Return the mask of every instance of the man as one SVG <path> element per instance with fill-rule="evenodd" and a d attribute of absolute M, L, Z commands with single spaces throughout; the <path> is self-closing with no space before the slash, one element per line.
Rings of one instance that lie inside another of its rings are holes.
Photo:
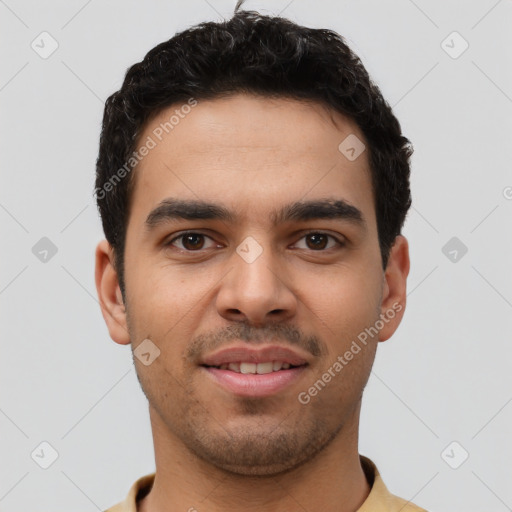
<path fill-rule="evenodd" d="M 407 240 L 400 234 L 410 203 L 409 162 L 412 150 L 390 108 L 358 59 L 335 32 L 304 28 L 280 17 L 266 17 L 253 12 L 238 12 L 228 22 L 200 24 L 155 47 L 127 72 L 122 88 L 107 100 L 97 164 L 96 194 L 107 241 L 99 243 L 96 254 L 96 283 L 102 311 L 113 341 L 131 345 L 138 378 L 148 400 L 155 452 L 156 472 L 136 480 L 125 500 L 109 512 L 224 511 L 235 510 L 353 512 L 404 511 L 424 510 L 389 493 L 373 461 L 358 453 L 358 430 L 362 394 L 372 367 L 378 342 L 392 337 L 404 313 L 409 260 Z"/>

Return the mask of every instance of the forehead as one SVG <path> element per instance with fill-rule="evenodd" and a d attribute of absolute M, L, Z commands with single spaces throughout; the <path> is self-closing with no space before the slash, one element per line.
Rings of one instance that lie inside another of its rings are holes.
<path fill-rule="evenodd" d="M 349 159 L 340 148 L 346 140 L 359 142 L 362 148 L 365 140 L 356 123 L 318 103 L 238 94 L 225 98 L 175 104 L 161 112 L 150 120 L 139 138 L 139 148 L 145 145 L 151 148 L 135 168 L 135 184 L 132 199 L 132 214 L 147 215 L 155 206 L 168 197 L 201 200 L 223 205 L 245 218 L 264 217 L 269 210 L 275 211 L 279 205 L 293 201 L 329 197 L 338 197 L 364 211 L 366 217 L 373 216 L 373 194 L 366 150 L 355 159 Z"/>

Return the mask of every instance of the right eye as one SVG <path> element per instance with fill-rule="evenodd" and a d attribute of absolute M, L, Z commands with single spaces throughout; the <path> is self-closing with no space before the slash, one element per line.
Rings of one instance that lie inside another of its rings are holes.
<path fill-rule="evenodd" d="M 183 251 L 190 252 L 200 251 L 198 250 L 204 249 L 205 239 L 208 239 L 214 242 L 210 237 L 204 234 L 196 232 L 188 231 L 190 232 L 185 232 L 175 237 L 166 244 L 166 246 L 172 246 L 177 248 Z M 176 247 L 175 242 L 181 240 L 180 244 L 181 246 Z"/>

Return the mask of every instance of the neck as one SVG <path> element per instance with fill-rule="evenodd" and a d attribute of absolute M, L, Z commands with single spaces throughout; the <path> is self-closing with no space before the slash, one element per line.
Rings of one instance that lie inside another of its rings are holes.
<path fill-rule="evenodd" d="M 359 405 L 330 444 L 314 458 L 301 466 L 281 474 L 262 477 L 245 476 L 226 472 L 198 458 L 167 430 L 153 410 L 150 410 L 155 449 L 156 474 L 153 486 L 149 494 L 139 502 L 137 512 L 164 512 L 170 510 L 180 510 L 192 512 L 206 509 L 211 512 L 229 512 L 241 509 L 262 512 L 283 512 L 295 509 L 316 510 L 327 512 L 356 512 L 370 493 L 370 488 L 360 462 L 358 447 Z"/>

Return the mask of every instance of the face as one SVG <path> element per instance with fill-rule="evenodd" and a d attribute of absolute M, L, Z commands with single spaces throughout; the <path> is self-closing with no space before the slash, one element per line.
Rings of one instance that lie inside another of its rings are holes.
<path fill-rule="evenodd" d="M 125 305 L 120 296 L 111 250 L 103 243 L 97 250 L 97 282 L 104 314 L 113 339 L 146 353 L 146 360 L 134 357 L 138 378 L 149 401 L 153 427 L 163 436 L 217 467 L 240 474 L 271 475 L 300 466 L 329 446 L 334 440 L 357 427 L 360 400 L 373 363 L 377 342 L 388 338 L 397 327 L 404 304 L 408 259 L 405 239 L 398 237 L 385 273 L 382 267 L 370 173 L 366 151 L 353 161 L 337 148 L 349 134 L 365 140 L 355 123 L 315 103 L 236 95 L 228 98 L 199 102 L 162 137 L 161 127 L 181 105 L 171 107 L 152 119 L 139 139 L 143 144 L 151 137 L 156 144 L 137 166 L 125 247 Z M 361 333 L 377 325 L 379 332 L 361 341 Z M 379 322 L 379 316 L 394 308 L 393 318 Z"/>

